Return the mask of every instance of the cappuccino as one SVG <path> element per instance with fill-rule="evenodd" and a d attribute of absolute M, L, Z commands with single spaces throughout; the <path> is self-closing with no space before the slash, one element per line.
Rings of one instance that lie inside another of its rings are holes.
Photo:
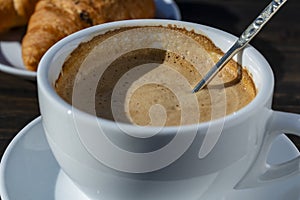
<path fill-rule="evenodd" d="M 235 112 L 247 105 L 256 96 L 256 88 L 248 71 L 236 62 L 232 60 L 224 67 L 207 87 L 196 93 L 192 94 L 192 89 L 207 71 L 222 57 L 223 53 L 210 39 L 203 34 L 177 27 L 147 26 L 122 28 L 97 35 L 90 40 L 79 45 L 67 59 L 55 84 L 56 91 L 64 100 L 81 110 L 105 119 L 145 126 L 174 126 L 192 124 L 213 120 Z"/>

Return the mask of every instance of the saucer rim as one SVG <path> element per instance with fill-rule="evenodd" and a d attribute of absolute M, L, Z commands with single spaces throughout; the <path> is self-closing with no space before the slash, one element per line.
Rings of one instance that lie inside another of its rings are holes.
<path fill-rule="evenodd" d="M 21 138 L 25 136 L 32 128 L 40 123 L 42 123 L 41 116 L 38 116 L 38 117 L 29 122 L 25 127 L 21 129 L 11 141 L 5 150 L 1 159 L 0 164 L 0 193 L 1 199 L 6 200 L 10 200 L 8 195 L 8 191 L 6 187 L 5 186 L 5 171 L 7 166 L 8 160 L 16 145 L 17 145 Z"/>
<path fill-rule="evenodd" d="M 7 188 L 5 186 L 5 172 L 7 168 L 8 164 L 8 161 L 11 156 L 11 154 L 18 143 L 25 135 L 29 133 L 31 129 L 38 125 L 42 123 L 42 117 L 38 116 L 30 122 L 22 129 L 21 129 L 11 141 L 4 152 L 0 163 L 0 195 L 3 200 L 10 200 Z M 289 149 L 290 147 L 292 152 L 295 156 L 300 154 L 298 150 L 294 144 L 287 136 L 283 134 L 281 138 L 290 144 Z M 62 169 L 58 166 L 59 171 Z M 49 151 L 51 151 L 50 148 Z"/>

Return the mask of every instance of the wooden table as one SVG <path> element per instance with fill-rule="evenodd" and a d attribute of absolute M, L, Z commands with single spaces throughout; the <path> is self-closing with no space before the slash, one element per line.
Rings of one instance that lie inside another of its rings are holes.
<path fill-rule="evenodd" d="M 300 28 L 299 24 L 300 20 L 300 1 L 296 0 L 290 0 L 271 21 L 251 43 L 255 47 L 264 55 L 271 65 L 275 75 L 276 83 L 274 95 L 273 108 L 277 110 L 300 113 Z M 224 1 L 218 0 L 195 0 L 190 2 L 183 0 L 177 2 L 184 21 L 189 21 L 212 26 L 226 31 L 238 36 L 250 23 L 257 15 L 269 2 L 269 0 L 255 0 L 251 1 L 237 0 L 228 0 Z M 24 80 L 14 76 L 0 72 L 0 152 L 1 156 L 9 143 L 19 130 L 36 117 L 40 115 L 38 106 L 36 82 Z M 297 146 L 300 150 L 300 142 L 299 137 L 289 136 Z"/>

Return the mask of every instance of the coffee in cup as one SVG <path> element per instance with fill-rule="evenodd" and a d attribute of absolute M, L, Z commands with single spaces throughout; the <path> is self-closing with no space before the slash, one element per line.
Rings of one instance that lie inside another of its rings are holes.
<path fill-rule="evenodd" d="M 274 165 L 267 163 L 268 152 L 276 137 L 284 132 L 300 135 L 299 115 L 271 110 L 274 80 L 272 71 L 267 61 L 256 49 L 249 45 L 234 58 L 241 66 L 232 61 L 216 76 L 208 87 L 195 95 L 191 95 L 193 86 L 222 55 L 216 46 L 225 51 L 238 39 L 230 34 L 214 28 L 198 24 L 179 21 L 152 19 L 154 20 L 132 20 L 109 23 L 89 28 L 66 37 L 49 49 L 40 62 L 37 74 L 39 101 L 44 129 L 48 143 L 61 169 L 73 183 L 91 199 L 159 200 L 172 199 L 176 200 L 189 199 L 223 199 L 228 193 L 243 189 L 248 189 L 287 180 L 294 175 L 299 175 L 299 157 L 279 165 Z M 190 125 L 174 126 L 168 112 L 170 104 L 176 107 L 178 102 L 181 109 L 181 123 Z M 203 116 L 200 109 L 205 100 L 197 101 L 207 92 L 210 99 L 207 104 L 210 109 L 209 121 L 199 122 Z M 150 110 L 145 116 L 150 115 L 151 122 L 158 122 L 158 127 L 138 115 L 131 114 L 137 111 L 142 111 L 141 103 L 149 104 Z M 253 94 L 254 99 L 248 98 L 246 105 L 238 107 L 239 98 L 245 98 L 247 92 Z M 62 99 L 58 89 L 70 99 L 70 103 Z M 108 120 L 99 116 L 106 112 L 109 119 L 112 113 L 113 119 Z M 236 107 L 231 114 L 226 110 L 231 106 Z M 231 89 L 239 85 L 244 86 L 230 93 Z M 244 94 L 234 99 L 235 91 Z M 99 99 L 108 109 L 96 103 Z M 152 126 L 137 126 L 133 124 L 149 124 Z M 211 45 L 210 38 L 217 46 Z M 165 105 L 167 109 L 161 109 L 161 105 Z M 58 78 L 65 81 L 59 84 Z M 161 124 L 172 125 L 160 127 Z M 195 35 L 195 39 L 187 34 Z M 112 100 L 108 104 L 105 100 Z"/>
<path fill-rule="evenodd" d="M 138 26 L 121 28 L 101 34 L 86 42 L 81 43 L 72 53 L 65 62 L 60 75 L 55 85 L 57 93 L 65 100 L 79 109 L 102 118 L 112 120 L 144 126 L 148 125 L 157 126 L 174 126 L 190 124 L 213 120 L 235 112 L 251 102 L 256 94 L 256 89 L 249 72 L 235 61 L 231 60 L 223 69 L 209 86 L 199 92 L 192 94 L 192 89 L 206 71 L 212 67 L 221 57 L 223 53 L 208 37 L 195 31 L 173 26 L 164 27 L 160 26 Z"/>

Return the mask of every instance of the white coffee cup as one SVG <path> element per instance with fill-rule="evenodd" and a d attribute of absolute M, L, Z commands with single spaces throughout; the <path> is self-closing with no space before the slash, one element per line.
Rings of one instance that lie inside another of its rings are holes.
<path fill-rule="evenodd" d="M 143 26 L 163 26 L 174 25 L 206 34 L 218 47 L 225 51 L 232 45 L 236 37 L 222 31 L 202 25 L 187 22 L 155 19 L 156 20 L 134 20 L 109 23 L 85 29 L 69 36 L 55 44 L 44 56 L 39 65 L 37 73 L 39 101 L 43 124 L 50 147 L 61 168 L 84 193 L 92 199 L 129 199 L 133 200 L 144 199 L 220 199 L 227 190 L 237 189 L 252 188 L 286 179 L 299 172 L 299 157 L 291 161 L 274 166 L 266 162 L 268 152 L 275 138 L 284 132 L 300 135 L 300 115 L 271 110 L 274 82 L 273 74 L 267 60 L 255 49 L 249 45 L 234 58 L 252 74 L 254 82 L 257 88 L 257 95 L 253 101 L 240 110 L 223 118 L 203 123 L 176 127 L 139 127 L 128 124 L 122 124 L 99 118 L 81 111 L 73 107 L 58 96 L 53 86 L 59 75 L 63 64 L 68 56 L 81 42 L 86 41 L 99 34 L 122 27 Z M 133 145 L 137 145 L 137 151 L 125 149 Z"/>

